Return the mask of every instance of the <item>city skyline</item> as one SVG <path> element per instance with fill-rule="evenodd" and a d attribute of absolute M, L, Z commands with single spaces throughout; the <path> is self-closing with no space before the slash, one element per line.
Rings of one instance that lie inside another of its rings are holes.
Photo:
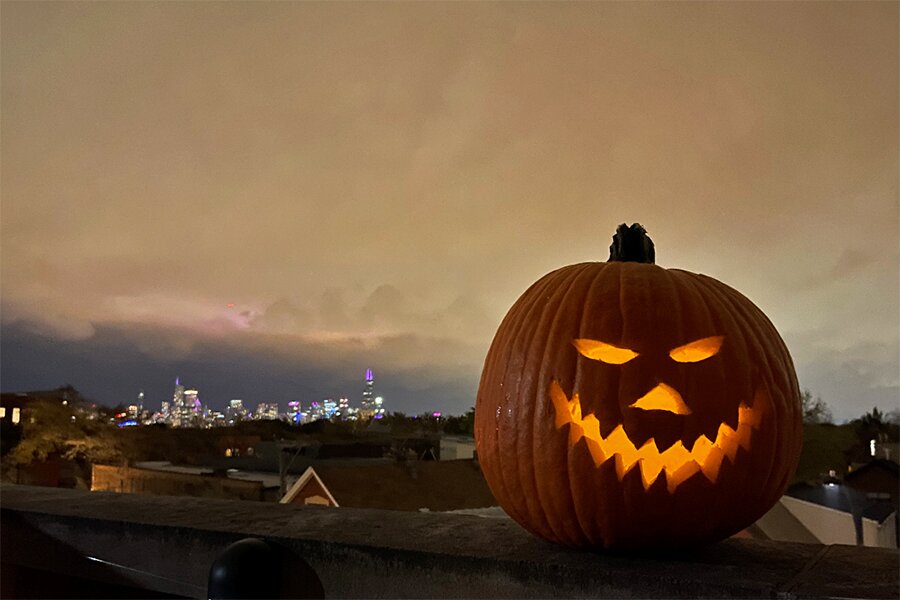
<path fill-rule="evenodd" d="M 287 410 L 281 414 L 278 410 L 282 403 L 268 399 L 251 400 L 247 406 L 243 406 L 244 399 L 231 397 L 227 400 L 215 399 L 210 403 L 203 394 L 204 403 L 200 401 L 200 389 L 189 389 L 180 382 L 181 377 L 176 375 L 174 392 L 169 399 L 163 398 L 156 402 L 147 398 L 143 389 L 138 391 L 136 405 L 130 401 L 124 401 L 116 404 L 127 407 L 130 418 L 132 412 L 146 412 L 151 420 L 177 426 L 189 426 L 192 420 L 201 414 L 205 417 L 207 412 L 214 411 L 220 415 L 227 415 L 228 411 L 237 407 L 246 414 L 256 414 L 261 411 L 266 412 L 274 407 L 274 412 L 284 416 L 294 411 L 312 415 L 313 420 L 320 418 L 330 418 L 336 415 L 344 418 L 381 419 L 387 414 L 383 395 L 375 395 L 373 370 L 367 367 L 364 378 L 364 387 L 360 397 L 354 401 L 347 395 L 339 394 L 313 399 L 294 399 L 287 402 Z M 324 407 L 320 415 L 316 411 L 316 407 Z M 154 404 L 159 404 L 159 411 L 152 410 Z M 250 404 L 255 404 L 257 408 L 253 410 Z"/>
<path fill-rule="evenodd" d="M 790 348 L 801 385 L 828 403 L 838 421 L 897 407 L 900 383 L 900 244 L 898 4 L 892 3 L 167 3 L 5 2 L 0 37 L 2 122 L 0 268 L 0 390 L 13 391 L 72 385 L 100 403 L 114 404 L 143 389 L 149 399 L 171 394 L 171 374 L 181 373 L 218 404 L 232 397 L 277 402 L 358 393 L 358 375 L 369 365 L 380 375 L 392 411 L 463 413 L 474 404 L 484 358 L 498 324 L 519 295 L 545 273 L 572 263 L 606 260 L 611 235 L 621 222 L 640 222 L 654 240 L 658 265 L 707 274 L 742 292 L 770 318 Z"/>

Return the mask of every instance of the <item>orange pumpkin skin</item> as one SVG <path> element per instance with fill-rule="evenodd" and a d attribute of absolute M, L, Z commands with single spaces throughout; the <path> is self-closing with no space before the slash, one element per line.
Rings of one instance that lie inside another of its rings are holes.
<path fill-rule="evenodd" d="M 743 295 L 711 277 L 635 262 L 574 264 L 549 273 L 530 287 L 514 304 L 499 327 L 485 361 L 476 404 L 475 433 L 478 458 L 489 487 L 504 510 L 523 527 L 544 539 L 579 548 L 642 549 L 694 546 L 723 539 L 751 525 L 777 502 L 796 469 L 801 446 L 800 394 L 792 360 L 780 336 L 765 315 Z M 629 350 L 637 356 L 622 364 L 611 364 L 582 355 L 573 340 L 595 340 Z M 654 387 L 676 390 L 690 414 L 634 407 Z M 721 336 L 721 348 L 713 355 L 695 362 L 677 362 L 673 349 L 709 336 Z M 615 452 L 623 432 L 634 446 Z"/>

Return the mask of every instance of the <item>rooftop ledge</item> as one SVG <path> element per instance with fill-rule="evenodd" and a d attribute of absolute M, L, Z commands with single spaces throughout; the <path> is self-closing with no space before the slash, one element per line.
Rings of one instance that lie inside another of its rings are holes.
<path fill-rule="evenodd" d="M 230 543 L 246 537 L 257 537 L 288 547 L 307 561 L 321 580 L 327 598 L 446 598 L 653 597 L 898 598 L 898 550 L 834 545 L 829 546 L 731 539 L 695 552 L 666 557 L 624 556 L 572 551 L 538 540 L 508 520 L 444 513 L 414 513 L 366 509 L 305 507 L 257 502 L 91 492 L 3 484 L 0 488 L 2 562 L 28 572 L 41 572 L 120 585 L 158 595 L 205 598 L 209 568 L 214 558 Z"/>

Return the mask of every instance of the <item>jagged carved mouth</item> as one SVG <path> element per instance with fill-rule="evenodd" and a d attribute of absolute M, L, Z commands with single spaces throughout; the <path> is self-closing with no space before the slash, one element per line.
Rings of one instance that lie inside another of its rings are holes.
<path fill-rule="evenodd" d="M 652 437 L 638 449 L 630 439 L 620 423 L 606 438 L 600 434 L 599 420 L 592 414 L 582 415 L 580 399 L 576 392 L 570 399 L 554 379 L 550 387 L 550 397 L 555 410 L 555 425 L 558 430 L 569 424 L 569 442 L 572 447 L 583 438 L 597 468 L 609 459 L 614 459 L 618 478 L 621 482 L 629 471 L 637 466 L 640 470 L 644 487 L 647 491 L 664 471 L 668 491 L 671 495 L 684 482 L 700 471 L 711 482 L 716 482 L 724 458 L 734 462 L 739 447 L 750 450 L 752 431 L 759 428 L 765 404 L 762 400 L 763 388 L 757 390 L 752 408 L 741 402 L 738 410 L 738 425 L 736 430 L 724 423 L 720 423 L 715 441 L 701 434 L 688 449 L 680 439 L 661 453 Z"/>

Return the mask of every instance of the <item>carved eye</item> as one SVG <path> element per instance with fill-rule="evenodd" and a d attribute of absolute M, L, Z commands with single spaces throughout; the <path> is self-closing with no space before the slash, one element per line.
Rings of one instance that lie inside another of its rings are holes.
<path fill-rule="evenodd" d="M 671 358 L 677 362 L 684 363 L 693 363 L 702 361 L 711 357 L 718 353 L 724 340 L 724 336 L 713 336 L 711 337 L 703 338 L 671 350 L 669 354 Z"/>
<path fill-rule="evenodd" d="M 639 355 L 639 354 L 629 349 L 617 347 L 603 342 L 587 339 L 574 339 L 573 343 L 579 353 L 588 358 L 601 361 L 610 364 L 620 365 L 626 363 Z"/>

